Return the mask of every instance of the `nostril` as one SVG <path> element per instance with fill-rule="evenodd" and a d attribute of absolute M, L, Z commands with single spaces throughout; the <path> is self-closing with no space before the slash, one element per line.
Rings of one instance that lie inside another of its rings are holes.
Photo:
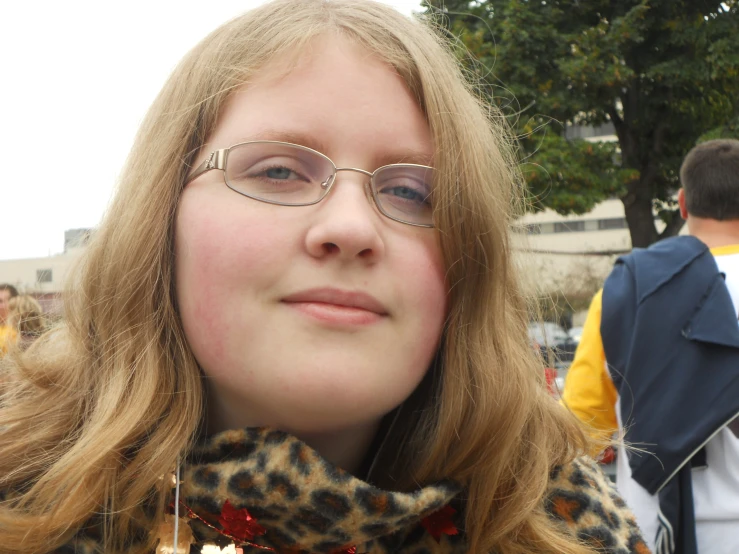
<path fill-rule="evenodd" d="M 334 243 L 326 242 L 328 243 L 324 243 L 324 250 L 328 253 L 334 253 L 339 251 L 339 246 Z"/>

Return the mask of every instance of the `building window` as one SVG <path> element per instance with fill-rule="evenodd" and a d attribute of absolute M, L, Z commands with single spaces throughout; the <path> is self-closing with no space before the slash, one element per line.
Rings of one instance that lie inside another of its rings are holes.
<path fill-rule="evenodd" d="M 36 271 L 36 281 L 39 283 L 47 283 L 52 282 L 52 269 L 41 269 Z"/>
<path fill-rule="evenodd" d="M 585 221 L 569 221 L 567 222 L 558 222 L 554 223 L 554 233 L 580 232 L 585 230 Z"/>
<path fill-rule="evenodd" d="M 550 223 L 543 223 L 539 224 L 541 234 L 550 234 L 555 232 L 554 229 L 555 224 L 552 222 L 548 222 Z"/>
<path fill-rule="evenodd" d="M 598 220 L 588 219 L 590 220 L 584 220 L 584 230 L 587 231 L 598 231 L 599 227 L 598 226 Z"/>
<path fill-rule="evenodd" d="M 542 233 L 542 229 L 540 224 L 526 224 L 525 227 L 526 233 L 532 235 L 537 235 Z"/>
<path fill-rule="evenodd" d="M 623 229 L 627 228 L 627 223 L 625 218 L 610 218 L 606 219 L 598 219 L 598 230 L 604 230 Z"/>

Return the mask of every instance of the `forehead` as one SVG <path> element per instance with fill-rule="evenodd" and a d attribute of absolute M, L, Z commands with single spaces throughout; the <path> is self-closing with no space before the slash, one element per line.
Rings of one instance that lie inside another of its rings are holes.
<path fill-rule="evenodd" d="M 297 58 L 293 55 L 279 57 L 268 64 L 252 79 L 234 93 L 225 106 L 216 129 L 209 141 L 210 147 L 221 148 L 249 140 L 283 140 L 303 144 L 332 156 L 343 154 L 348 148 L 370 147 L 380 153 L 413 157 L 412 163 L 430 164 L 433 156 L 433 146 L 427 121 L 417 102 L 404 81 L 392 67 L 349 39 L 339 36 L 326 36 L 313 42 L 307 52 Z"/>

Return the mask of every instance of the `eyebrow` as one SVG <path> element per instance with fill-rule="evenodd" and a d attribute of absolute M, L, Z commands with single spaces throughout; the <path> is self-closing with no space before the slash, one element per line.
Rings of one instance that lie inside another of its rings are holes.
<path fill-rule="evenodd" d="M 329 149 L 325 143 L 315 136 L 303 133 L 273 130 L 263 130 L 253 135 L 240 137 L 237 143 L 255 141 L 274 141 L 285 142 L 307 147 L 328 156 L 327 152 Z M 382 152 L 373 157 L 373 170 L 386 165 L 397 164 L 401 163 L 431 166 L 432 156 L 419 150 L 404 148 L 398 148 Z"/>
<path fill-rule="evenodd" d="M 285 131 L 269 130 L 264 130 L 249 136 L 241 137 L 238 142 L 265 141 L 274 141 L 285 142 L 307 147 L 317 151 L 323 153 L 327 150 L 327 146 L 321 140 L 316 137 L 302 133 L 298 133 Z"/>
<path fill-rule="evenodd" d="M 407 164 L 411 164 L 428 166 L 432 166 L 432 156 L 416 150 L 408 149 L 400 149 L 395 151 L 383 154 L 376 158 L 377 167 L 381 167 L 385 165 L 396 164 L 400 163 Z"/>

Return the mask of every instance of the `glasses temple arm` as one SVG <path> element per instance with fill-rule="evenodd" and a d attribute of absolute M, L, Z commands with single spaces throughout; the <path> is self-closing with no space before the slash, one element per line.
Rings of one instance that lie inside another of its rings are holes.
<path fill-rule="evenodd" d="M 226 156 L 228 149 L 221 149 L 213 152 L 199 165 L 195 169 L 191 174 L 187 176 L 184 183 L 185 185 L 194 180 L 201 175 L 212 169 L 218 169 L 225 170 Z"/>

